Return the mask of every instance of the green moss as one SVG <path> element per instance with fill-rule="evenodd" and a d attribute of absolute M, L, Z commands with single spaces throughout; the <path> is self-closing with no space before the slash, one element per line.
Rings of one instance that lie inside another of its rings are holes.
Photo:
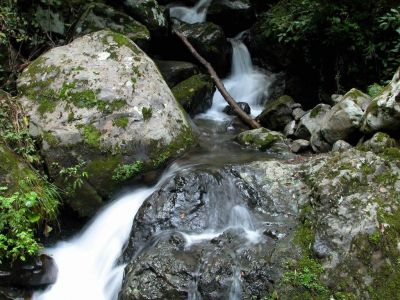
<path fill-rule="evenodd" d="M 173 87 L 172 92 L 177 100 L 186 110 L 190 110 L 194 103 L 191 102 L 195 100 L 195 95 L 204 90 L 209 90 L 213 88 L 212 82 L 210 82 L 209 77 L 203 74 L 194 75 Z"/>
<path fill-rule="evenodd" d="M 396 147 L 392 147 L 385 149 L 383 153 L 383 157 L 389 160 L 391 160 L 395 161 L 400 162 L 400 149 Z"/>
<path fill-rule="evenodd" d="M 129 121 L 128 117 L 122 117 L 118 118 L 114 120 L 113 121 L 113 125 L 121 128 L 126 128 L 129 122 Z"/>
<path fill-rule="evenodd" d="M 142 110 L 142 114 L 144 121 L 145 121 L 149 120 L 152 116 L 152 108 L 150 107 L 146 108 L 148 107 L 143 107 Z"/>
<path fill-rule="evenodd" d="M 85 142 L 87 144 L 92 147 L 97 148 L 101 147 L 100 146 L 100 140 L 101 134 L 100 130 L 91 124 L 88 124 L 84 125 L 78 125 L 76 126 L 82 130 L 82 135 Z"/>
<path fill-rule="evenodd" d="M 145 168 L 151 169 L 158 168 L 165 164 L 170 158 L 180 155 L 183 151 L 196 144 L 196 138 L 193 133 L 190 127 L 185 126 L 181 130 L 178 136 L 171 142 L 167 145 L 160 144 L 158 141 L 154 141 L 151 147 L 150 156 L 150 162 L 146 164 Z"/>
<path fill-rule="evenodd" d="M 46 113 L 50 113 L 54 112 L 56 107 L 56 103 L 53 99 L 49 99 L 49 98 L 44 97 L 38 101 L 39 103 L 37 110 L 40 114 L 43 117 Z"/>
<path fill-rule="evenodd" d="M 51 146 L 55 147 L 56 146 L 60 143 L 58 139 L 50 132 L 44 132 L 42 136 L 45 141 Z"/>
<path fill-rule="evenodd" d="M 272 101 L 268 101 L 265 105 L 265 107 L 264 111 L 266 112 L 278 106 L 284 105 L 286 106 L 294 103 L 294 102 L 293 98 L 287 95 L 284 95 Z"/>
<path fill-rule="evenodd" d="M 243 144 L 251 146 L 261 151 L 264 151 L 271 147 L 271 145 L 277 141 L 279 141 L 283 140 L 283 138 L 280 134 L 270 131 L 269 130 L 264 128 L 259 128 L 261 129 L 257 129 L 248 131 L 241 133 L 238 137 L 238 141 Z"/>
<path fill-rule="evenodd" d="M 320 105 L 318 105 L 312 109 L 310 113 L 310 118 L 315 118 L 319 115 L 322 110 L 322 106 Z"/>

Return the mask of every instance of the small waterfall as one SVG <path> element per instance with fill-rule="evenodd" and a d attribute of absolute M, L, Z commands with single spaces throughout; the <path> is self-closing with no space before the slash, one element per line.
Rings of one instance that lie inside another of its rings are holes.
<path fill-rule="evenodd" d="M 271 78 L 254 68 L 252 63 L 250 54 L 245 44 L 241 40 L 243 33 L 230 40 L 232 47 L 232 66 L 231 75 L 223 81 L 226 89 L 237 102 L 245 102 L 249 104 L 251 108 L 253 116 L 257 116 L 262 110 L 262 102 L 269 85 L 271 84 Z M 216 91 L 213 97 L 213 103 L 211 108 L 205 113 L 198 116 L 201 118 L 212 119 L 218 121 L 224 121 L 229 119 L 229 117 L 221 111 L 228 105 L 218 90 Z"/>
<path fill-rule="evenodd" d="M 116 265 L 116 261 L 120 257 L 122 249 L 129 235 L 134 217 L 145 199 L 153 192 L 154 188 L 140 189 L 123 197 L 110 205 L 100 213 L 81 235 L 76 237 L 69 241 L 57 244 L 55 248 L 50 249 L 46 252 L 54 258 L 58 267 L 58 277 L 56 283 L 43 292 L 34 294 L 34 300 L 85 300 L 89 299 L 104 300 L 116 299 L 122 282 L 124 265 Z"/>
<path fill-rule="evenodd" d="M 178 19 L 184 22 L 191 24 L 204 22 L 206 18 L 207 10 L 212 0 L 200 0 L 195 6 L 191 7 L 180 6 L 172 7 L 170 9 L 170 16 Z"/>

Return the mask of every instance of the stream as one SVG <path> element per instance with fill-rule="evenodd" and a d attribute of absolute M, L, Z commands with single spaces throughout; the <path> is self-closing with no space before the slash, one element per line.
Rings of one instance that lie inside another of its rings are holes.
<path fill-rule="evenodd" d="M 156 191 L 172 180 L 174 176 L 193 172 L 207 166 L 222 168 L 229 164 L 271 159 L 267 154 L 243 149 L 232 141 L 237 132 L 231 125 L 233 118 L 221 112 L 227 104 L 218 91 L 213 96 L 213 106 L 206 112 L 196 117 L 194 121 L 199 135 L 199 146 L 190 153 L 175 162 L 168 167 L 154 187 L 132 187 L 130 192 L 112 202 L 106 207 L 77 235 L 70 240 L 57 243 L 54 248 L 48 248 L 45 252 L 54 258 L 59 270 L 57 281 L 45 291 L 34 293 L 33 300 L 78 300 L 83 299 L 110 300 L 117 299 L 121 287 L 125 265 L 120 259 L 132 228 L 132 221 L 144 202 Z M 179 232 L 185 241 L 185 247 L 189 249 L 193 246 L 205 240 L 210 240 L 230 230 L 237 232 L 246 239 L 246 248 L 258 243 L 261 239 L 262 226 L 234 192 L 236 182 L 224 177 L 222 187 L 215 186 L 215 190 L 208 190 L 207 194 L 212 208 L 207 214 L 207 225 L 200 230 Z M 254 116 L 261 112 L 263 100 L 272 78 L 253 67 L 248 49 L 242 41 L 243 33 L 230 40 L 232 47 L 232 73 L 223 81 L 228 91 L 238 102 L 248 102 Z M 200 0 L 193 8 L 179 7 L 171 7 L 171 15 L 189 23 L 204 22 L 209 0 Z M 227 293 L 229 299 L 233 300 L 241 298 L 240 267 L 233 265 L 232 282 Z M 187 293 L 187 299 L 202 299 L 194 281 Z"/>

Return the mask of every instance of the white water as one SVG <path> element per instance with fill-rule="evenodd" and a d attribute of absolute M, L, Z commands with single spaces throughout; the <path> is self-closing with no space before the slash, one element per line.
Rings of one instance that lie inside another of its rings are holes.
<path fill-rule="evenodd" d="M 195 6 L 191 7 L 180 6 L 172 7 L 170 9 L 170 16 L 178 19 L 184 22 L 191 24 L 204 22 L 206 18 L 207 10 L 212 0 L 200 0 Z"/>
<path fill-rule="evenodd" d="M 265 97 L 272 80 L 266 75 L 255 68 L 252 63 L 250 54 L 246 46 L 241 40 L 243 34 L 239 34 L 238 36 L 230 40 L 232 45 L 232 66 L 231 75 L 227 78 L 223 80 L 223 84 L 231 96 L 238 102 L 245 102 L 249 104 L 251 108 L 251 115 L 254 117 L 261 113 L 263 108 L 262 103 L 264 97 Z M 206 113 L 199 115 L 199 118 L 211 119 L 218 121 L 225 121 L 231 119 L 222 111 L 227 105 L 225 100 L 217 90 L 213 97 L 213 103 L 211 108 Z"/>
<path fill-rule="evenodd" d="M 124 265 L 116 265 L 116 261 L 120 257 L 122 249 L 129 235 L 134 217 L 145 199 L 153 192 L 155 188 L 140 189 L 121 198 L 102 211 L 82 234 L 69 241 L 58 243 L 55 248 L 45 251 L 54 258 L 59 269 L 56 283 L 43 293 L 36 293 L 32 299 L 39 300 L 86 300 L 90 299 L 103 300 L 116 299 L 121 285 Z"/>

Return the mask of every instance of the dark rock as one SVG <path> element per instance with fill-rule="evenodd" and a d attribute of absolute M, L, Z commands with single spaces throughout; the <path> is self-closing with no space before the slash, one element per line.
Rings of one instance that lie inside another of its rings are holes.
<path fill-rule="evenodd" d="M 30 288 L 40 286 L 44 286 L 49 285 L 55 283 L 57 278 L 58 270 L 53 259 L 46 255 L 43 254 L 38 257 L 29 258 L 26 262 L 16 261 L 16 262 L 4 264 L 0 265 L 0 285 L 15 286 L 19 287 Z"/>
<path fill-rule="evenodd" d="M 284 129 L 287 124 L 293 120 L 292 113 L 292 108 L 291 108 L 294 103 L 293 99 L 289 96 L 283 96 L 275 100 L 267 102 L 265 108 L 261 114 L 257 118 L 261 125 L 269 129 L 274 130 L 280 131 Z"/>
<path fill-rule="evenodd" d="M 371 151 L 375 153 L 383 153 L 384 151 L 397 145 L 396 140 L 392 138 L 387 134 L 385 133 L 379 132 L 375 134 L 374 134 L 372 138 L 366 141 L 362 144 L 362 148 L 366 150 Z"/>
<path fill-rule="evenodd" d="M 72 30 L 72 37 L 74 38 L 103 29 L 108 29 L 125 35 L 136 43 L 142 47 L 150 40 L 150 33 L 146 27 L 126 14 L 116 10 L 110 6 L 100 3 L 91 3 L 84 8 L 82 13 Z"/>
<path fill-rule="evenodd" d="M 248 103 L 244 102 L 237 102 L 237 103 L 242 110 L 248 114 L 251 114 L 251 109 Z M 237 115 L 237 113 L 228 105 L 224 108 L 223 112 L 227 114 L 228 115 Z"/>
<path fill-rule="evenodd" d="M 179 61 L 174 61 L 154 60 L 169 87 L 171 88 L 190 77 L 199 73 L 199 68 L 195 65 L 189 62 Z"/>
<path fill-rule="evenodd" d="M 249 0 L 213 0 L 210 5 L 207 12 L 207 20 L 212 22 L 222 27 L 224 31 L 228 36 L 232 37 L 241 32 L 251 27 L 255 20 L 255 15 L 253 10 L 250 4 Z"/>
<path fill-rule="evenodd" d="M 121 0 L 117 1 L 109 1 L 111 5 L 115 5 L 123 11 L 146 26 L 150 31 L 150 32 L 156 36 L 160 36 L 166 34 L 168 29 L 168 21 L 164 11 L 162 7 L 158 5 L 156 0 Z"/>
<path fill-rule="evenodd" d="M 172 92 L 177 100 L 190 115 L 193 116 L 196 114 L 204 112 L 212 106 L 212 96 L 215 90 L 213 82 L 210 76 L 202 74 L 198 74 L 193 76 L 178 84 L 172 88 Z"/>
<path fill-rule="evenodd" d="M 208 22 L 192 24 L 187 24 L 174 20 L 173 28 L 179 31 L 186 36 L 196 50 L 218 71 L 228 69 L 230 58 L 230 54 L 231 48 L 221 27 L 212 23 Z M 185 52 L 187 53 L 187 49 L 185 48 Z"/>
<path fill-rule="evenodd" d="M 311 146 L 314 152 L 319 153 L 325 153 L 331 151 L 332 147 L 332 145 L 325 140 L 321 132 L 322 131 L 315 131 L 311 136 L 310 140 Z"/>

